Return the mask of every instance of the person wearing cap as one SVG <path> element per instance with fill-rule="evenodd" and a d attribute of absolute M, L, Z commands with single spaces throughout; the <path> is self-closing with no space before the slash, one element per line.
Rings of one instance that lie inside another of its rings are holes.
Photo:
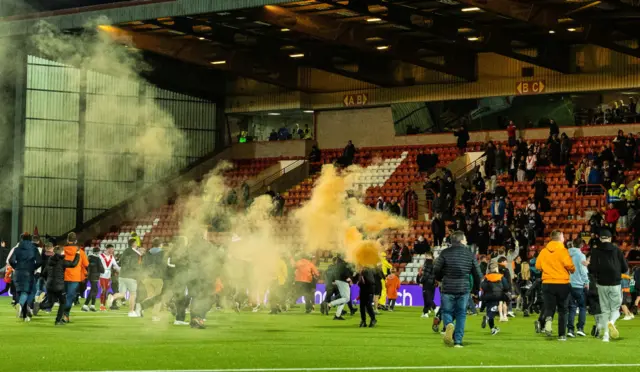
<path fill-rule="evenodd" d="M 622 274 L 627 272 L 628 266 L 623 253 L 616 245 L 612 243 L 612 235 L 610 231 L 606 229 L 602 229 L 600 233 L 601 245 L 596 249 L 592 250 L 589 266 L 589 271 L 595 279 L 597 286 L 600 306 L 602 314 L 600 318 L 602 324 L 598 324 L 598 329 L 604 331 L 603 342 L 609 342 L 610 338 L 615 339 L 619 338 L 619 332 L 615 325 L 616 320 L 620 317 L 620 308 L 622 304 L 622 297 L 621 280 Z"/>
<path fill-rule="evenodd" d="M 554 230 L 551 234 L 551 240 L 539 254 L 534 267 L 542 272 L 542 289 L 544 301 L 544 314 L 545 320 L 544 331 L 548 337 L 552 335 L 552 323 L 556 310 L 558 313 L 558 341 L 566 341 L 567 313 L 568 301 L 571 287 L 570 284 L 570 274 L 575 272 L 576 269 L 567 249 L 564 244 L 564 236 L 562 232 L 558 230 Z"/>

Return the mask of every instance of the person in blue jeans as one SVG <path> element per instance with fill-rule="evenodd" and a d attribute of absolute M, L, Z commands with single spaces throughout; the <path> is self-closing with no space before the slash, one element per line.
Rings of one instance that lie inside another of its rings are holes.
<path fill-rule="evenodd" d="M 586 256 L 580 251 L 581 241 L 576 242 L 570 242 L 566 245 L 570 246 L 568 250 L 571 258 L 576 269 L 574 273 L 570 274 L 570 286 L 571 284 L 567 322 L 567 337 L 572 338 L 577 336 L 585 337 L 584 326 L 585 328 L 587 310 L 586 307 L 586 292 L 589 288 L 589 279 L 588 270 L 586 266 Z M 578 309 L 578 316 L 577 331 L 574 322 L 575 322 L 576 309 Z"/>
<path fill-rule="evenodd" d="M 441 252 L 434 264 L 434 273 L 436 280 L 440 282 L 442 319 L 445 326 L 445 334 L 443 340 L 446 345 L 461 348 L 463 339 L 466 320 L 466 314 L 470 293 L 477 293 L 481 280 L 480 267 L 471 250 L 467 246 L 467 241 L 463 231 L 455 231 L 450 236 L 451 246 Z M 468 276 L 471 275 L 472 281 Z M 455 327 L 453 323 L 455 318 Z"/>

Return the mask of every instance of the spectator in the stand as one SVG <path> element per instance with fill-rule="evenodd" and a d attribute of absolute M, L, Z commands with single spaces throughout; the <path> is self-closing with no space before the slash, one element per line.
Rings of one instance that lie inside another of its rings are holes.
<path fill-rule="evenodd" d="M 474 176 L 472 183 L 473 187 L 480 193 L 483 193 L 485 190 L 485 183 L 483 178 L 479 171 Z"/>
<path fill-rule="evenodd" d="M 384 211 L 385 209 L 385 204 L 384 200 L 382 196 L 379 196 L 376 204 L 375 209 L 379 211 Z"/>
<path fill-rule="evenodd" d="M 561 151 L 560 164 L 563 165 L 568 164 L 570 160 L 571 151 L 572 147 L 572 143 L 571 140 L 566 133 L 562 133 L 561 138 Z"/>
<path fill-rule="evenodd" d="M 511 119 L 507 127 L 508 143 L 508 147 L 512 147 L 516 145 L 516 127 L 513 121 Z"/>
<path fill-rule="evenodd" d="M 470 138 L 469 133 L 467 129 L 465 124 L 462 124 L 461 127 L 454 132 L 454 136 L 457 137 L 457 147 L 462 154 L 465 150 L 467 146 L 467 144 Z"/>
<path fill-rule="evenodd" d="M 442 246 L 444 239 L 446 231 L 445 221 L 442 218 L 441 213 L 436 213 L 431 223 L 431 229 L 434 236 L 434 240 L 433 244 L 437 247 Z"/>
<path fill-rule="evenodd" d="M 587 184 L 590 185 L 602 185 L 603 183 L 603 175 L 598 165 L 594 165 L 590 170 L 588 175 Z M 597 192 L 597 188 L 591 191 L 593 192 Z"/>
<path fill-rule="evenodd" d="M 534 150 L 534 154 L 537 154 L 537 166 L 548 166 L 551 164 L 550 153 L 550 144 L 546 144 L 548 145 L 542 145 L 538 147 L 537 146 L 537 150 Z"/>
<path fill-rule="evenodd" d="M 534 153 L 534 152 L 530 150 L 526 158 L 526 172 L 527 180 L 530 181 L 535 177 L 537 164 L 537 157 Z"/>
<path fill-rule="evenodd" d="M 528 153 L 528 146 L 526 142 L 523 138 L 519 138 L 517 143 L 516 156 L 518 160 L 524 160 L 526 157 Z"/>
<path fill-rule="evenodd" d="M 502 145 L 499 145 L 496 154 L 496 160 L 495 167 L 497 175 L 502 175 L 505 171 L 505 169 L 507 165 L 507 158 L 506 153 Z"/>
<path fill-rule="evenodd" d="M 628 196 L 620 194 L 620 199 L 616 204 L 615 202 L 615 207 L 619 212 L 620 216 L 619 220 L 619 224 L 620 228 L 624 229 L 628 227 L 628 217 L 629 211 L 627 201 L 627 197 Z M 620 185 L 623 186 L 625 185 Z"/>
<path fill-rule="evenodd" d="M 609 146 L 602 146 L 601 151 L 598 157 L 599 160 L 601 164 L 607 161 L 611 164 L 615 159 L 614 154 Z"/>
<path fill-rule="evenodd" d="M 615 207 L 613 203 L 609 203 L 607 209 L 604 214 L 604 221 L 606 224 L 606 226 L 613 236 L 617 235 L 616 234 L 616 229 L 618 221 L 620 217 L 620 213 Z"/>
<path fill-rule="evenodd" d="M 314 163 L 320 162 L 322 160 L 321 151 L 318 147 L 318 146 L 314 144 L 309 155 L 309 160 Z"/>
<path fill-rule="evenodd" d="M 393 198 L 391 203 L 389 207 L 389 213 L 393 215 L 400 216 L 401 214 L 401 209 L 396 198 Z"/>
<path fill-rule="evenodd" d="M 275 129 L 272 129 L 272 130 L 269 137 L 269 141 L 277 141 L 278 139 L 278 134 Z"/>
<path fill-rule="evenodd" d="M 612 182 L 610 185 L 610 187 L 607 191 L 606 199 L 608 203 L 615 203 L 619 201 L 620 197 L 619 190 L 616 183 Z"/>
<path fill-rule="evenodd" d="M 484 155 L 486 156 L 484 167 L 485 171 L 485 177 L 490 177 L 494 174 L 496 165 L 496 149 L 492 141 L 488 141 L 486 148 Z"/>
<path fill-rule="evenodd" d="M 555 165 L 560 165 L 561 161 L 560 162 L 561 156 L 561 144 L 560 139 L 559 139 L 557 134 L 554 134 L 549 138 L 548 143 L 550 155 L 551 162 Z"/>
<path fill-rule="evenodd" d="M 529 198 L 526 205 L 526 210 L 529 211 L 536 211 L 538 208 L 533 198 Z"/>
<path fill-rule="evenodd" d="M 506 209 L 506 205 L 504 199 L 495 197 L 491 204 L 491 213 L 492 217 L 496 222 L 504 220 L 505 213 Z"/>
<path fill-rule="evenodd" d="M 397 241 L 393 243 L 391 250 L 391 262 L 394 263 L 398 263 L 400 258 L 400 256 L 402 249 L 398 242 Z"/>
<path fill-rule="evenodd" d="M 537 207 L 539 208 L 543 201 L 546 197 L 548 194 L 548 186 L 544 181 L 542 177 L 538 177 L 536 181 L 532 184 L 532 187 L 534 191 L 534 201 Z"/>
<path fill-rule="evenodd" d="M 526 179 L 526 163 L 524 160 L 519 163 L 516 176 L 516 181 L 519 182 L 524 182 Z"/>
<path fill-rule="evenodd" d="M 614 149 L 614 153 L 617 159 L 624 159 L 625 157 L 625 150 L 626 138 L 623 131 L 619 130 L 617 136 L 613 139 Z"/>
<path fill-rule="evenodd" d="M 412 255 L 407 245 L 405 243 L 402 247 L 400 255 L 400 263 L 406 264 L 411 262 L 412 260 Z"/>
<path fill-rule="evenodd" d="M 416 254 L 424 254 L 431 251 L 431 246 L 430 248 L 429 244 L 422 234 L 421 235 L 420 234 L 415 242 L 414 241 L 413 252 Z"/>
<path fill-rule="evenodd" d="M 549 124 L 550 131 L 549 136 L 551 137 L 555 135 L 557 135 L 556 136 L 560 134 L 559 129 L 559 127 L 555 121 L 556 120 L 550 119 Z"/>
<path fill-rule="evenodd" d="M 349 140 L 347 146 L 344 148 L 342 156 L 338 159 L 338 163 L 343 166 L 349 166 L 353 164 L 354 156 L 355 158 L 356 149 L 351 140 Z"/>
<path fill-rule="evenodd" d="M 510 155 L 507 161 L 508 173 L 511 178 L 512 182 L 515 182 L 517 179 L 517 173 L 519 164 L 519 160 L 516 154 L 516 147 L 514 146 Z"/>
<path fill-rule="evenodd" d="M 439 162 L 438 155 L 432 149 L 429 154 L 425 154 L 421 152 L 417 157 L 416 161 L 418 166 L 419 172 L 427 172 L 433 168 L 435 168 Z"/>
<path fill-rule="evenodd" d="M 287 127 L 283 125 L 278 131 L 278 140 L 286 140 L 290 139 L 291 135 Z"/>
<path fill-rule="evenodd" d="M 635 158 L 636 145 L 636 141 L 632 133 L 629 133 L 625 141 L 624 150 L 624 163 L 625 167 L 629 169 L 633 167 L 634 162 Z"/>
<path fill-rule="evenodd" d="M 574 185 L 576 177 L 576 171 L 574 166 L 572 162 L 567 162 L 565 166 L 564 173 L 565 171 L 565 178 L 567 181 L 570 188 Z"/>
<path fill-rule="evenodd" d="M 478 254 L 485 255 L 488 253 L 488 248 L 490 244 L 490 237 L 489 226 L 483 218 L 478 218 L 478 224 L 475 230 L 475 243 L 478 247 Z"/>
<path fill-rule="evenodd" d="M 466 187 L 463 187 L 464 190 L 461 196 L 461 200 L 460 201 L 464 207 L 467 214 L 469 213 L 471 209 L 473 204 L 474 194 L 470 191 L 468 187 L 464 186 Z"/>

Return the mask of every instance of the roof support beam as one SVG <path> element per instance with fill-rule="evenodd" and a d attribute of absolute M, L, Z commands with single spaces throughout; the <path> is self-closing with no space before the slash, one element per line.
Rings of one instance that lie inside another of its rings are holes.
<path fill-rule="evenodd" d="M 284 28 L 287 28 L 330 43 L 347 46 L 360 51 L 371 52 L 374 47 L 367 45 L 367 39 L 374 38 L 380 38 L 390 45 L 389 52 L 391 58 L 397 59 L 412 64 L 437 71 L 471 81 L 477 80 L 477 57 L 475 53 L 471 52 L 457 54 L 451 53 L 445 53 L 443 58 L 439 62 L 428 60 L 416 51 L 420 48 L 410 39 L 396 35 L 391 35 L 367 28 L 355 22 L 341 22 L 332 20 L 328 17 L 298 14 L 281 7 L 267 5 L 257 11 L 257 16 L 261 21 Z"/>
<path fill-rule="evenodd" d="M 570 33 L 559 25 L 558 19 L 566 17 L 566 13 L 560 10 L 535 4 L 529 4 L 508 0 L 456 0 L 463 4 L 480 8 L 495 13 L 532 24 L 547 30 L 555 30 L 558 37 L 567 36 L 575 37 L 575 33 Z M 585 31 L 585 41 L 589 43 L 635 57 L 640 58 L 640 48 L 614 42 L 614 35 L 615 31 L 612 25 L 601 24 L 597 20 L 585 18 L 580 12 L 574 12 L 568 16 L 582 23 Z M 628 34 L 630 40 L 634 39 L 635 43 L 631 43 L 628 45 L 638 45 L 638 38 Z"/>
<path fill-rule="evenodd" d="M 527 40 L 518 40 L 502 31 L 485 26 L 475 24 L 453 17 L 439 14 L 379 0 L 349 0 L 348 8 L 372 16 L 378 17 L 388 22 L 405 27 L 415 31 L 427 32 L 444 39 L 453 41 L 449 47 L 464 51 L 465 50 L 492 52 L 510 58 L 564 73 L 573 73 L 573 61 L 570 46 L 555 39 L 548 38 L 542 42 L 531 42 Z M 471 28 L 479 32 L 482 37 L 480 41 L 470 41 L 457 31 L 462 28 Z M 526 49 L 536 49 L 535 56 L 520 53 L 513 45 L 513 41 L 524 41 L 530 46 Z M 386 7 L 388 11 L 384 14 L 369 12 L 368 5 L 376 5 Z M 318 0 L 324 3 L 329 3 L 337 7 L 346 7 L 331 0 Z"/>
<path fill-rule="evenodd" d="M 145 33 L 129 31 L 120 28 L 109 26 L 100 26 L 99 30 L 106 33 L 116 41 L 130 44 L 139 49 L 170 57 L 179 60 L 203 66 L 212 67 L 238 75 L 275 85 L 292 90 L 298 90 L 298 81 L 297 68 L 292 68 L 272 62 L 265 66 L 256 63 L 256 55 L 242 51 L 228 51 L 220 49 L 196 39 L 192 40 L 178 39 Z M 211 65 L 211 61 L 225 61 L 225 64 Z"/>

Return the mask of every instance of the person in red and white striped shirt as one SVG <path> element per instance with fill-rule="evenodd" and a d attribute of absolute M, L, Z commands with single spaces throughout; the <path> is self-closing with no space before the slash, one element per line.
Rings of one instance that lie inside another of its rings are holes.
<path fill-rule="evenodd" d="M 100 275 L 99 284 L 101 289 L 100 300 L 101 305 L 100 307 L 100 311 L 106 311 L 107 293 L 111 283 L 111 271 L 114 270 L 119 271 L 120 268 L 116 261 L 113 254 L 114 252 L 114 246 L 111 244 L 107 244 L 105 252 L 99 255 L 100 260 L 104 268 L 104 272 Z M 113 296 L 110 293 L 109 296 Z"/>

